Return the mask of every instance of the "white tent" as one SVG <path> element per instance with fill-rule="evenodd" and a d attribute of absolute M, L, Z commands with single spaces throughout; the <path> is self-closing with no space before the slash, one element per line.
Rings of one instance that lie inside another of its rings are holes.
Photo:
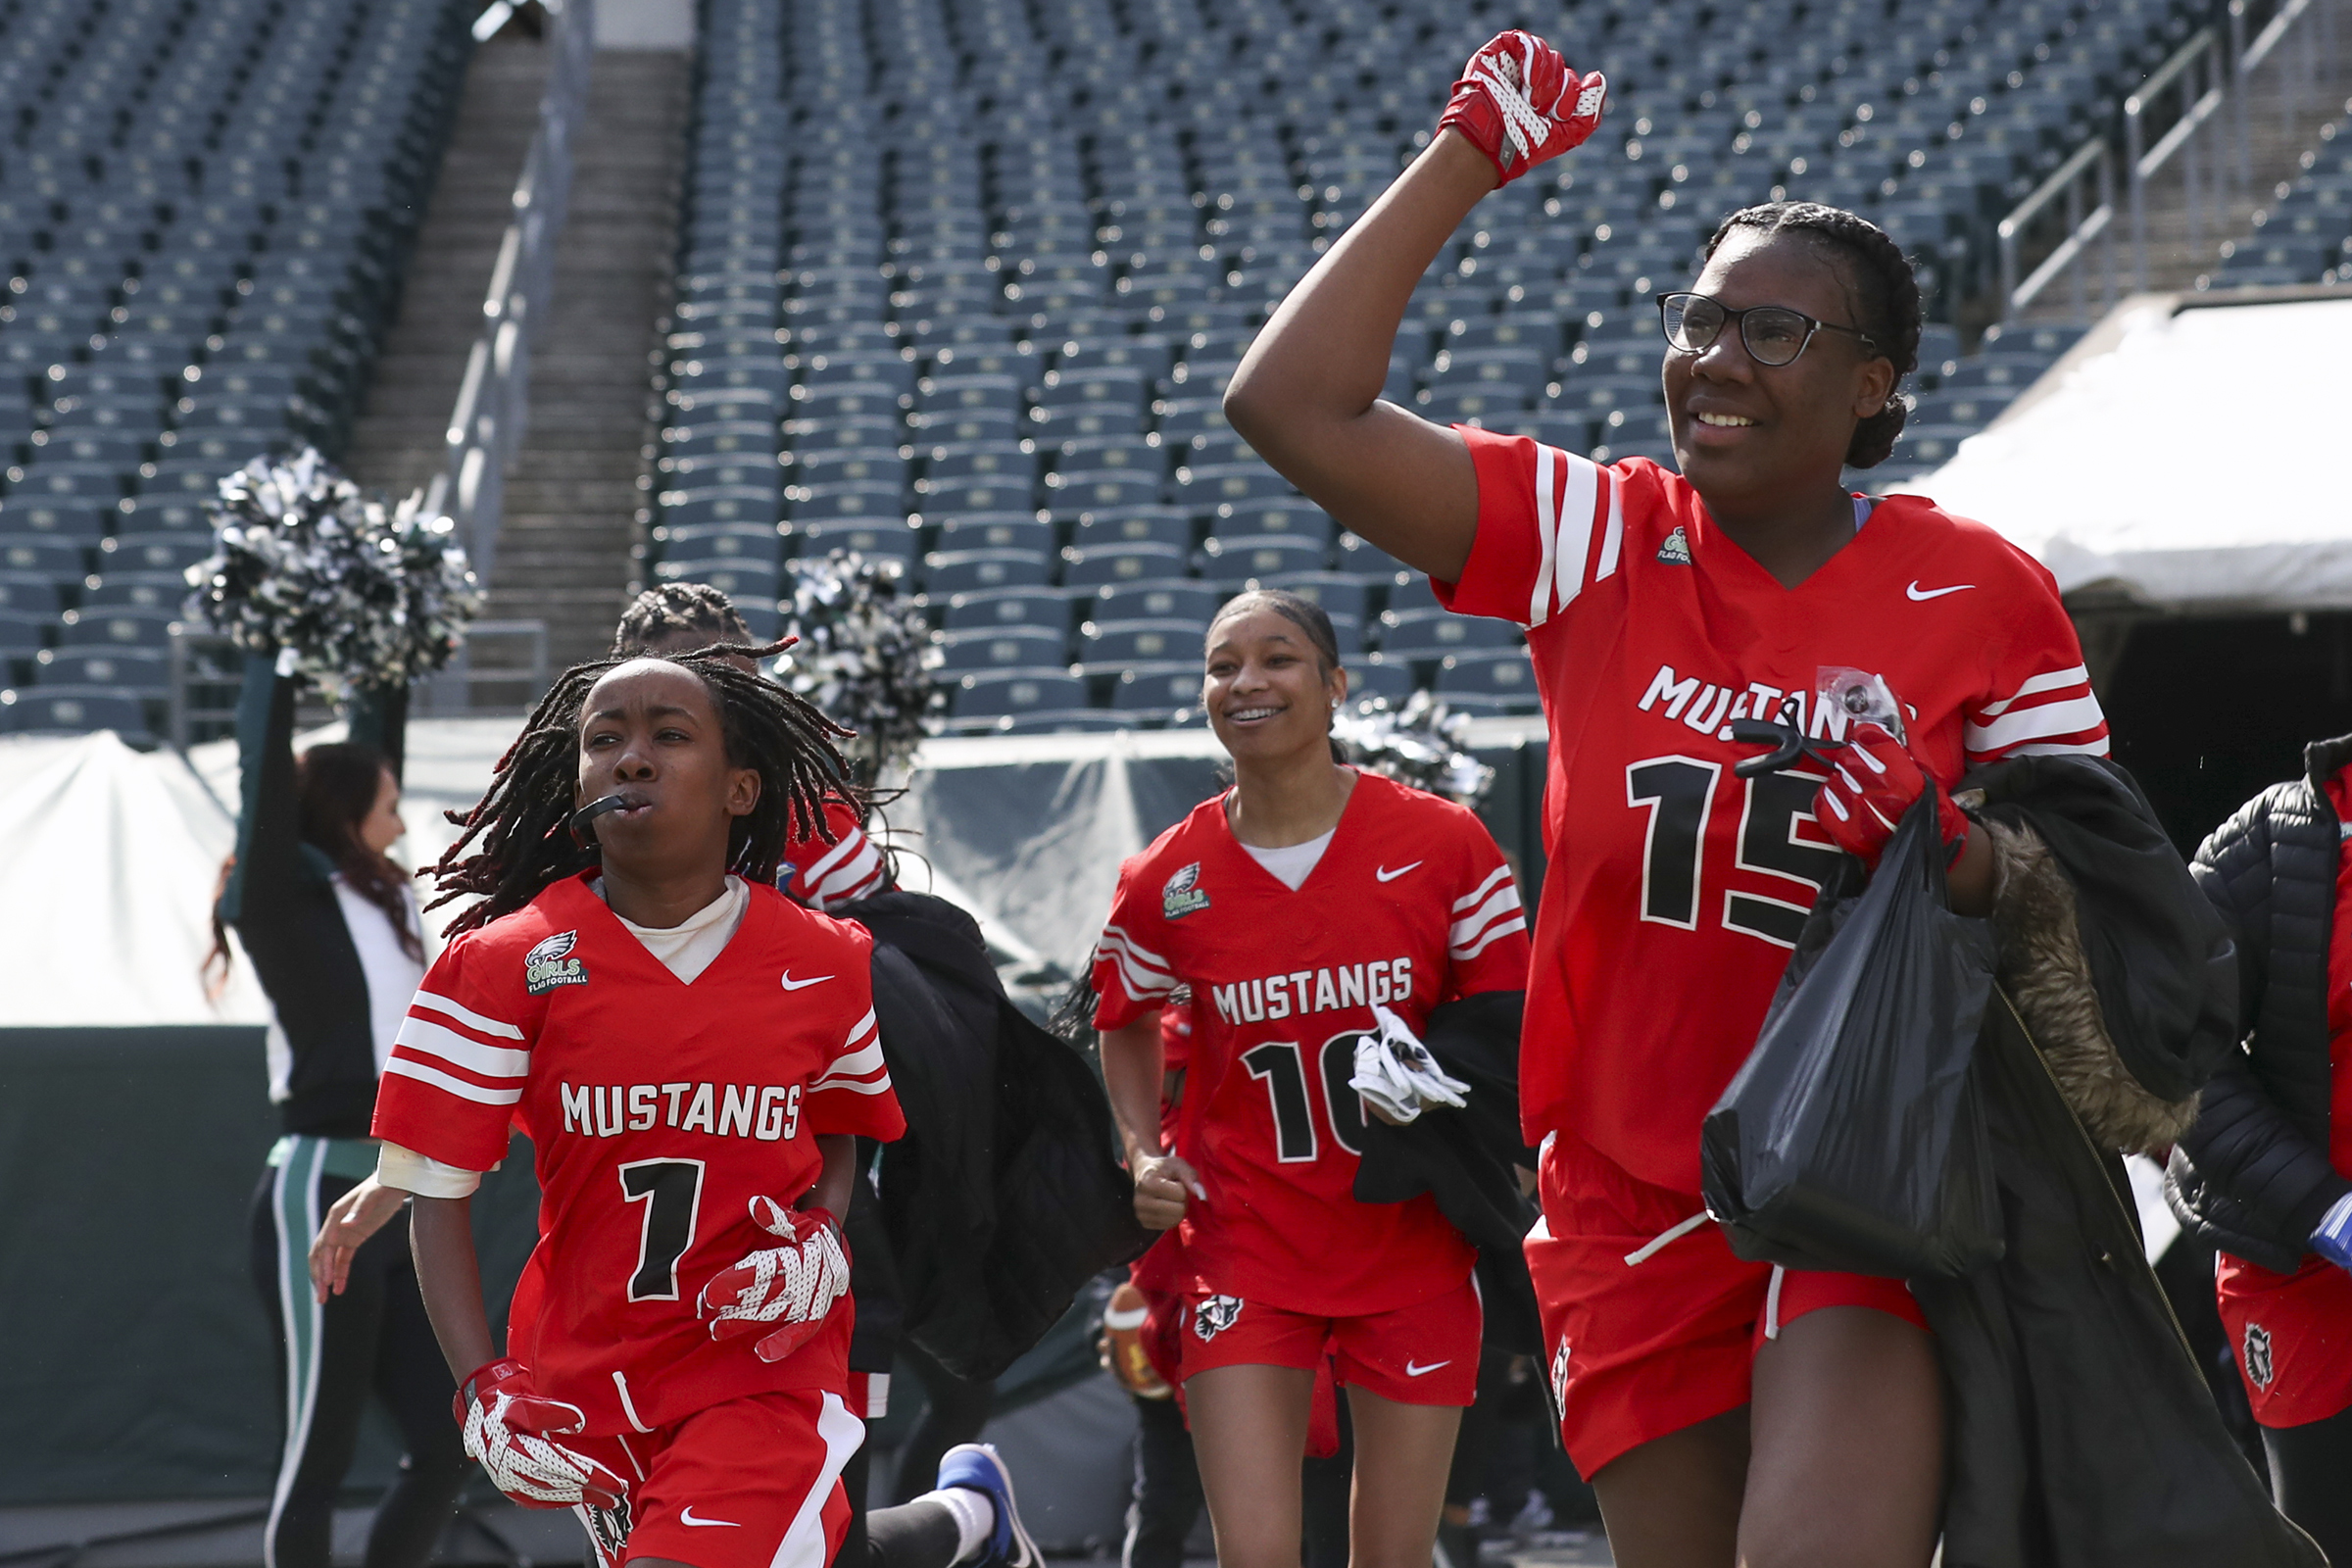
<path fill-rule="evenodd" d="M 2352 487 L 2344 479 L 2352 450 L 2352 400 L 2340 368 L 2352 360 L 2352 297 L 2279 303 L 2205 304 L 2195 296 L 2149 296 L 2128 302 L 1992 427 L 1967 441 L 1939 471 L 1894 488 L 1932 495 L 1948 511 L 1989 523 L 2052 570 L 2062 590 L 2182 612 L 2282 611 L 2352 607 Z"/>

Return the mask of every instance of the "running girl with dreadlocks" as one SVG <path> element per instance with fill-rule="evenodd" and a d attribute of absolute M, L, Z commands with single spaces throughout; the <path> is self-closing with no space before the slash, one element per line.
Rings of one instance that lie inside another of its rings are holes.
<path fill-rule="evenodd" d="M 2106 754 L 2107 729 L 2051 575 L 1992 531 L 1908 495 L 1877 503 L 1843 488 L 1840 467 L 1884 462 L 1905 418 L 1897 387 L 1917 356 L 1920 300 L 1908 262 L 1885 233 L 1853 214 L 1799 202 L 1749 208 L 1724 220 L 1691 288 L 1662 295 L 1663 384 L 1679 472 L 1639 458 L 1602 466 L 1522 437 L 1432 423 L 1379 398 L 1400 318 L 1424 270 L 1486 193 L 1583 141 L 1596 126 L 1607 88 L 1529 33 L 1505 32 L 1472 57 L 1427 149 L 1279 307 L 1232 380 L 1225 406 L 1235 431 L 1346 526 L 1428 573 L 1446 606 L 1524 625 L 1549 726 L 1545 872 L 1528 998 L 1521 1087 L 1525 1136 L 1541 1143 L 1544 1221 L 1528 1244 L 1572 1458 L 1594 1482 L 1620 1564 L 1927 1564 L 1937 1534 L 1945 1410 L 1937 1361 L 1921 1314 L 1900 1281 L 1780 1270 L 1736 1259 L 1699 1200 L 1699 1124 L 1751 1047 L 1799 924 L 1841 851 L 1873 862 L 1930 777 L 1947 788 L 1967 766 L 2026 753 Z M 1850 743 L 1838 764 L 1737 778 L 1733 719 L 1788 720 Z M 1982 913 L 1991 895 L 1991 846 L 1945 795 L 1939 807 L 1955 906 Z M 1816 701 L 1834 665 L 1880 675 L 1903 707 L 1899 736 Z"/>
<path fill-rule="evenodd" d="M 418 1281 L 458 1392 L 466 1450 L 516 1502 L 578 1508 L 607 1568 L 629 1562 L 714 1568 L 821 1568 L 837 1545 L 848 1509 L 837 1480 L 863 1428 L 845 1403 L 849 1268 L 835 1219 L 850 1196 L 856 1137 L 896 1138 L 905 1127 L 876 1037 L 865 933 L 796 906 L 771 886 L 783 844 L 814 831 L 840 762 L 830 722 L 791 694 L 731 662 L 777 651 L 723 643 L 682 658 L 611 660 L 567 670 L 537 709 L 436 871 L 444 901 L 470 896 L 399 1031 L 375 1112 L 383 1185 L 416 1195 L 412 1221 Z M 542 1197 L 540 1243 L 516 1288 L 505 1355 L 491 1346 L 469 1230 L 469 1193 L 506 1152 L 511 1126 L 530 1136 Z"/>

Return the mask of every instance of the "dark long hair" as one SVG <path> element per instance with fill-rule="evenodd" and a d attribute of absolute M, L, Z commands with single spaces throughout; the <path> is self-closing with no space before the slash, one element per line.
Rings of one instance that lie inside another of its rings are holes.
<path fill-rule="evenodd" d="M 346 742 L 315 745 L 299 755 L 294 765 L 298 838 L 322 853 L 355 892 L 384 914 L 408 956 L 421 964 L 424 955 L 403 891 L 410 875 L 387 856 L 368 850 L 359 829 L 372 811 L 389 765 L 384 754 L 368 745 Z M 225 981 L 231 959 L 226 931 L 218 907 L 237 859 L 233 854 L 222 861 L 215 896 L 212 923 L 214 945 L 203 965 L 215 992 Z"/>
<path fill-rule="evenodd" d="M 1849 467 L 1868 468 L 1887 459 L 1904 426 L 1909 406 L 1900 381 L 1916 369 L 1921 328 L 1921 302 L 1914 269 L 1898 244 L 1880 227 L 1852 212 L 1809 202 L 1776 202 L 1745 208 L 1725 218 L 1708 242 L 1705 253 L 1709 258 L 1732 232 L 1744 228 L 1768 237 L 1788 231 L 1804 235 L 1838 264 L 1855 316 L 1853 325 L 1872 339 L 1877 354 L 1890 361 L 1897 378 L 1882 411 L 1858 422 L 1844 460 Z"/>
<path fill-rule="evenodd" d="M 576 753 L 585 700 L 598 679 L 629 659 L 612 658 L 575 665 L 560 676 L 525 723 L 523 732 L 497 763 L 489 789 L 470 811 L 446 813 L 464 832 L 431 869 L 440 895 L 428 908 L 470 895 L 481 900 L 451 921 L 450 933 L 475 928 L 522 907 L 550 885 L 599 862 L 599 847 L 578 842 L 568 829 L 577 773 Z M 850 734 L 791 691 L 729 661 L 773 657 L 786 644 L 718 643 L 687 654 L 651 656 L 694 671 L 711 695 L 730 765 L 757 770 L 762 789 L 751 813 L 736 820 L 730 835 L 727 869 L 753 882 L 772 884 L 783 849 L 790 840 L 823 835 L 823 800 L 847 770 L 834 739 Z"/>

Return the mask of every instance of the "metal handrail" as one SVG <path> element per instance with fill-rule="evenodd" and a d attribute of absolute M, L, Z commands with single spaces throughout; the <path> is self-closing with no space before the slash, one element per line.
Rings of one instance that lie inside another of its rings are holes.
<path fill-rule="evenodd" d="M 425 506 L 452 516 L 480 581 L 493 581 L 506 466 L 519 444 L 528 416 L 528 366 L 533 324 L 547 315 L 557 239 L 568 208 L 572 132 L 584 115 L 593 51 L 594 0 L 548 0 L 552 61 L 536 129 L 512 199 L 513 216 L 504 233 L 483 306 L 484 328 L 473 345 L 444 435 L 445 461 L 428 489 Z"/>
<path fill-rule="evenodd" d="M 2202 248 L 2205 230 L 2204 172 L 2193 138 L 2200 127 L 2217 112 L 2227 98 L 2220 34 L 2210 25 L 2195 33 L 2137 90 L 2126 98 L 2122 111 L 2132 209 L 2134 279 L 2137 289 L 2147 289 L 2146 184 L 2180 150 L 2188 148 L 2185 187 L 2192 244 Z M 2182 112 L 2152 147 L 2142 150 L 2150 108 L 2178 82 L 2185 82 Z M 2200 64 L 2205 84 L 2201 92 L 2190 76 Z M 2211 192 L 2218 220 L 2220 190 Z"/>
<path fill-rule="evenodd" d="M 2107 255 L 2103 305 L 2112 306 L 2116 296 L 2113 260 L 2114 156 L 2104 139 L 2085 143 L 1997 224 L 2002 318 L 2028 308 L 2057 274 L 2069 269 L 2093 240 L 2104 240 Z M 2023 236 L 2027 227 L 2043 210 L 2062 198 L 2066 201 L 2067 237 L 2023 281 L 2018 276 Z M 2082 174 L 2095 171 L 2099 204 L 2085 217 L 2082 209 Z M 2072 273 L 2075 311 L 2080 317 L 2084 305 L 2084 285 L 2079 267 Z"/>

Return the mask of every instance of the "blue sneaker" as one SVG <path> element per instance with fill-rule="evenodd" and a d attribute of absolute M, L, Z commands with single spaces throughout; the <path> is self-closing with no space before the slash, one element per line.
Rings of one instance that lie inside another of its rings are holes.
<path fill-rule="evenodd" d="M 936 1484 L 937 1489 L 964 1488 L 989 1495 L 994 1505 L 995 1523 L 985 1555 L 979 1560 L 984 1568 L 1043 1568 L 1043 1558 L 1018 1516 L 1010 1475 L 992 1445 L 961 1444 L 948 1449 L 941 1461 Z"/>

